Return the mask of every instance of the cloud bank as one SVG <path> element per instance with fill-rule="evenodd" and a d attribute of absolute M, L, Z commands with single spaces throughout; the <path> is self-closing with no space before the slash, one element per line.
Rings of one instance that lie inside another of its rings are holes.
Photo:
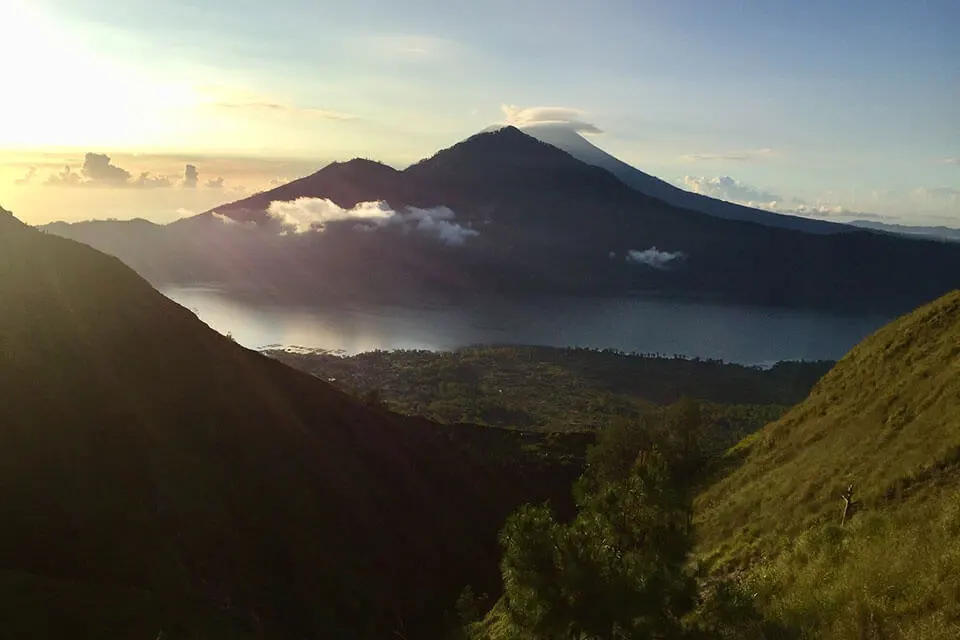
<path fill-rule="evenodd" d="M 172 181 L 167 177 L 159 175 L 151 175 L 150 172 L 142 172 L 137 179 L 130 183 L 130 186 L 137 188 L 168 188 L 173 186 Z"/>
<path fill-rule="evenodd" d="M 535 107 L 523 108 L 513 105 L 501 105 L 505 117 L 504 124 L 515 126 L 519 128 L 534 126 L 550 126 L 567 129 L 580 133 L 593 134 L 600 134 L 604 132 L 595 125 L 584 121 L 582 118 L 584 114 L 581 110 L 564 107 Z"/>
<path fill-rule="evenodd" d="M 44 183 L 45 185 L 54 186 L 78 186 L 82 185 L 84 181 L 81 175 L 73 171 L 69 165 L 66 165 L 62 171 L 58 173 L 49 175 Z"/>
<path fill-rule="evenodd" d="M 736 180 L 729 176 L 717 176 L 712 178 L 701 176 L 687 176 L 682 177 L 680 181 L 682 187 L 689 191 L 707 196 L 740 203 L 749 202 L 771 203 L 775 204 L 783 200 L 781 196 L 772 192 L 757 188 Z"/>
<path fill-rule="evenodd" d="M 890 217 L 878 214 L 848 209 L 839 205 L 820 203 L 809 203 L 796 197 L 786 198 L 776 193 L 741 182 L 729 176 L 704 177 L 700 176 L 685 176 L 677 182 L 679 186 L 693 192 L 750 207 L 788 215 L 794 215 L 813 218 L 884 219 Z"/>
<path fill-rule="evenodd" d="M 657 269 L 666 269 L 669 265 L 675 261 L 684 259 L 686 255 L 680 251 L 675 252 L 661 251 L 654 246 L 644 250 L 628 250 L 626 256 L 626 260 L 633 263 L 645 265 Z"/>
<path fill-rule="evenodd" d="M 344 209 L 328 199 L 320 198 L 301 197 L 291 201 L 272 201 L 266 212 L 285 229 L 298 234 L 321 229 L 330 222 L 354 219 L 372 221 L 390 218 L 395 212 L 384 202 L 364 202 L 351 209 Z"/>
<path fill-rule="evenodd" d="M 109 186 L 117 186 L 124 185 L 131 180 L 130 172 L 112 163 L 109 155 L 96 153 L 86 153 L 80 173 L 90 182 L 98 185 Z"/>
<path fill-rule="evenodd" d="M 192 164 L 186 164 L 185 167 L 183 179 L 181 183 L 181 187 L 192 189 L 196 188 L 199 180 L 199 173 L 197 167 Z"/>
<path fill-rule="evenodd" d="M 224 226 L 233 227 L 240 229 L 247 229 L 254 230 L 258 228 L 257 222 L 251 221 L 241 222 L 218 212 L 212 212 L 211 215 L 212 219 L 220 223 Z"/>
<path fill-rule="evenodd" d="M 14 184 L 17 186 L 26 186 L 31 184 L 37 173 L 37 167 L 31 166 L 23 177 L 15 180 Z"/>
<path fill-rule="evenodd" d="M 268 215 L 279 223 L 286 232 L 298 234 L 314 231 L 322 231 L 325 225 L 332 222 L 355 220 L 358 224 L 353 228 L 358 231 L 370 232 L 389 227 L 398 227 L 408 231 L 413 231 L 451 246 L 463 245 L 469 238 L 479 235 L 478 231 L 455 223 L 455 212 L 444 206 L 425 209 L 409 207 L 399 211 L 393 209 L 385 202 L 381 201 L 360 203 L 350 209 L 345 209 L 328 199 L 303 197 L 290 201 L 273 201 L 267 209 Z"/>
<path fill-rule="evenodd" d="M 48 186 L 149 189 L 180 187 L 186 189 L 196 189 L 199 183 L 199 169 L 193 164 L 185 164 L 182 178 L 173 177 L 149 172 L 141 172 L 136 178 L 127 170 L 113 163 L 111 157 L 106 154 L 89 152 L 84 155 L 84 160 L 79 171 L 75 171 L 68 165 L 60 172 L 48 176 L 43 184 Z M 224 188 L 223 179 L 219 177 L 206 182 L 205 187 L 215 189 Z M 36 170 L 32 167 L 30 172 L 22 179 L 17 181 L 17 185 L 26 185 L 32 181 Z"/>

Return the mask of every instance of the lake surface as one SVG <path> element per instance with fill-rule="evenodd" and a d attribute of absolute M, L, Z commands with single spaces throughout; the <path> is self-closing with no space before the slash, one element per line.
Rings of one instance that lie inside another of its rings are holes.
<path fill-rule="evenodd" d="M 618 349 L 627 352 L 673 354 L 763 365 L 782 360 L 839 359 L 855 344 L 891 319 L 884 316 L 845 316 L 816 312 L 638 298 L 604 298 L 596 299 L 538 298 L 520 302 L 489 298 L 457 306 L 364 306 L 333 308 L 297 306 L 255 301 L 206 287 L 163 288 L 163 294 L 193 311 L 212 328 L 231 335 L 241 344 L 254 349 L 275 345 L 336 350 L 351 354 L 372 350 L 413 349 L 446 350 L 477 344 L 526 344 Z"/>

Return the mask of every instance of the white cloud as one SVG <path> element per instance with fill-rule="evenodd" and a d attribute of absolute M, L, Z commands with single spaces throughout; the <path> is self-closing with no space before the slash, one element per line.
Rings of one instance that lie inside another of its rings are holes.
<path fill-rule="evenodd" d="M 504 124 L 515 126 L 520 128 L 534 126 L 553 126 L 572 130 L 579 133 L 596 134 L 604 133 L 597 126 L 582 120 L 583 112 L 577 109 L 565 107 L 535 107 L 523 108 L 513 105 L 501 105 L 505 118 Z"/>
<path fill-rule="evenodd" d="M 790 207 L 777 206 L 780 203 L 770 203 L 774 206 L 762 207 L 773 211 L 817 218 L 844 217 L 868 217 L 872 214 L 851 210 L 839 205 L 833 205 L 820 203 L 816 204 L 800 204 Z"/>
<path fill-rule="evenodd" d="M 837 204 L 819 201 L 811 204 L 797 197 L 786 198 L 776 193 L 741 182 L 729 176 L 704 177 L 684 176 L 676 184 L 692 192 L 724 200 L 745 206 L 777 213 L 821 219 L 825 218 L 838 219 L 886 219 L 890 216 L 850 209 Z M 889 192 L 884 193 L 878 192 L 874 197 L 889 196 Z"/>
<path fill-rule="evenodd" d="M 743 201 L 736 203 L 746 206 L 778 213 L 818 219 L 836 219 L 840 221 L 858 219 L 891 219 L 895 217 L 875 213 L 851 209 L 835 204 L 822 203 L 808 204 L 793 199 L 792 203 Z"/>
<path fill-rule="evenodd" d="M 718 153 L 698 153 L 688 154 L 681 156 L 682 159 L 690 162 L 705 161 L 727 161 L 748 162 L 765 160 L 777 157 L 780 155 L 777 151 L 769 148 L 756 149 Z"/>
<path fill-rule="evenodd" d="M 215 211 L 210 214 L 213 221 L 225 227 L 230 227 L 239 230 L 257 230 L 259 227 L 256 221 L 239 221 L 221 213 Z"/>
<path fill-rule="evenodd" d="M 479 236 L 479 232 L 470 228 L 462 226 L 452 221 L 455 217 L 455 213 L 447 207 L 439 207 L 428 209 L 409 207 L 403 212 L 398 212 L 387 221 L 391 224 L 413 225 L 417 231 L 429 236 L 434 236 L 446 244 L 455 246 L 464 244 L 469 237 Z"/>
<path fill-rule="evenodd" d="M 137 179 L 129 183 L 132 186 L 136 188 L 168 188 L 172 186 L 171 180 L 165 176 L 159 175 L 154 176 L 147 172 L 142 172 Z"/>
<path fill-rule="evenodd" d="M 14 184 L 17 186 L 26 186 L 31 184 L 37 172 L 37 167 L 31 166 L 23 177 L 15 180 Z"/>
<path fill-rule="evenodd" d="M 210 179 L 205 182 L 205 188 L 210 189 L 222 189 L 224 186 L 224 178 L 219 176 L 214 179 Z"/>
<path fill-rule="evenodd" d="M 945 164 L 958 165 L 960 165 L 960 157 L 950 157 L 949 158 L 945 158 L 941 161 Z"/>
<path fill-rule="evenodd" d="M 96 186 L 126 186 L 131 180 L 130 172 L 112 163 L 109 155 L 89 152 L 85 154 L 84 162 L 81 168 L 81 172 L 88 182 Z"/>
<path fill-rule="evenodd" d="M 385 202 L 368 202 L 360 203 L 352 209 L 344 209 L 328 199 L 320 198 L 301 197 L 291 201 L 272 201 L 266 212 L 286 229 L 296 233 L 303 233 L 311 230 L 322 229 L 323 225 L 329 222 L 352 219 L 373 220 L 388 218 L 395 214 Z"/>
<path fill-rule="evenodd" d="M 211 213 L 213 219 L 218 221 L 226 226 L 234 226 L 240 224 L 239 222 L 228 216 L 216 212 Z"/>
<path fill-rule="evenodd" d="M 407 230 L 412 230 L 450 245 L 463 245 L 469 237 L 478 236 L 479 232 L 454 222 L 455 213 L 447 207 L 438 207 L 427 209 L 408 207 L 400 211 L 394 211 L 385 201 L 363 202 L 350 209 L 345 209 L 328 199 L 303 197 L 292 201 L 273 201 L 266 212 L 287 231 L 297 234 L 322 230 L 325 224 L 338 221 L 355 220 L 360 223 L 353 228 L 360 231 L 373 231 L 389 226 L 399 226 Z"/>
<path fill-rule="evenodd" d="M 727 176 L 705 177 L 688 175 L 680 178 L 680 186 L 695 193 L 738 203 L 751 202 L 767 203 L 768 207 L 775 207 L 783 198 L 775 193 L 746 184 Z"/>
<path fill-rule="evenodd" d="M 626 256 L 626 261 L 646 265 L 658 269 L 666 269 L 673 261 L 685 259 L 686 255 L 679 251 L 675 252 L 661 251 L 654 246 L 644 250 L 628 250 Z M 615 257 L 612 253 L 610 257 Z"/>
<path fill-rule="evenodd" d="M 73 171 L 68 164 L 63 171 L 48 176 L 43 184 L 54 186 L 148 189 L 163 189 L 177 186 L 187 189 L 195 189 L 199 181 L 199 172 L 197 166 L 190 164 L 185 165 L 182 177 L 170 176 L 143 171 L 135 179 L 129 171 L 113 163 L 109 155 L 89 152 L 85 154 L 83 163 L 79 172 Z M 215 180 L 207 181 L 206 187 L 219 188 L 222 184 L 222 178 L 219 183 Z M 36 169 L 32 170 L 23 180 L 27 182 L 16 181 L 19 184 L 27 184 L 33 177 Z"/>
<path fill-rule="evenodd" d="M 56 186 L 80 186 L 85 182 L 80 174 L 73 171 L 69 165 L 66 165 L 62 171 L 58 173 L 49 175 L 44 183 L 45 185 Z"/>
<path fill-rule="evenodd" d="M 184 175 L 181 184 L 182 187 L 190 189 L 196 188 L 199 180 L 199 173 L 196 166 L 192 164 L 185 164 Z"/>

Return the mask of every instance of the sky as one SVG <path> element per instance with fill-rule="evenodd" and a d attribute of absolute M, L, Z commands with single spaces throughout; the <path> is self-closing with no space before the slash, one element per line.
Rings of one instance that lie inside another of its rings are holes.
<path fill-rule="evenodd" d="M 493 124 L 560 116 L 600 147 L 643 170 L 691 190 L 804 215 L 841 219 L 867 216 L 898 223 L 960 225 L 960 8 L 957 0 L 743 0 L 724 3 L 707 0 L 404 1 L 226 0 L 0 0 L 0 204 L 32 224 L 62 219 L 144 217 L 165 222 L 315 171 L 330 161 L 369 156 L 400 168 Z"/>

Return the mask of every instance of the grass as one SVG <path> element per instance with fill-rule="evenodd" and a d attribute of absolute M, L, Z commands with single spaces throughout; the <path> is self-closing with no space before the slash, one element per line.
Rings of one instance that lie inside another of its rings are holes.
<path fill-rule="evenodd" d="M 695 505 L 701 559 L 716 573 L 738 575 L 753 585 L 767 614 L 789 623 L 811 637 L 848 638 L 960 638 L 960 525 L 960 292 L 952 293 L 886 326 L 862 342 L 816 385 L 808 400 L 732 449 L 729 455 L 745 458 L 734 470 L 701 493 Z M 852 483 L 857 508 L 848 524 L 840 528 L 841 492 Z"/>
<path fill-rule="evenodd" d="M 772 561 L 760 564 L 747 580 L 765 606 L 767 615 L 811 637 L 848 638 L 894 638 L 936 640 L 960 637 L 960 492 L 955 485 L 928 492 L 925 500 L 903 504 L 888 510 L 863 513 L 844 528 L 834 524 L 811 528 L 789 543 L 787 549 Z"/>

